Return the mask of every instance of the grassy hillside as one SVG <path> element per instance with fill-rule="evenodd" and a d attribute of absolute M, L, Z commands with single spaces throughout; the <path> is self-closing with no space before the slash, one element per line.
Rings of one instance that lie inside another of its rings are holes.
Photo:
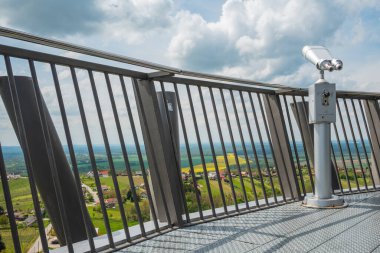
<path fill-rule="evenodd" d="M 34 211 L 33 205 L 32 198 L 30 191 L 29 183 L 27 178 L 21 178 L 17 179 L 8 181 L 10 189 L 12 200 L 15 212 L 20 212 L 26 214 L 33 215 Z M 18 222 L 18 229 L 20 240 L 21 245 L 23 252 L 26 252 L 33 243 L 38 237 L 38 231 L 37 226 L 27 227 L 21 223 L 23 222 Z M 11 236 L 11 232 L 7 217 L 4 215 L 0 215 L 0 233 L 7 249 L 3 252 L 14 252 L 13 247 L 13 241 Z M 4 212 L 6 209 L 3 192 L 1 187 L 0 200 L 0 206 L 4 208 Z"/>
<path fill-rule="evenodd" d="M 220 171 L 226 169 L 226 165 L 224 156 L 217 156 L 217 160 L 218 168 Z M 232 153 L 228 153 L 227 156 L 228 161 L 230 168 L 235 168 L 236 164 L 236 162 L 235 155 Z M 205 164 L 207 171 L 215 171 L 215 169 L 214 162 L 210 162 Z M 196 164 L 198 165 L 194 165 L 194 172 L 197 173 L 202 173 L 203 171 L 203 165 L 201 164 Z M 245 159 L 241 157 L 238 157 L 238 160 L 241 167 L 245 167 L 246 163 L 247 164 Z M 182 168 L 182 171 L 186 173 L 190 173 L 190 167 L 184 167 L 186 168 Z"/>

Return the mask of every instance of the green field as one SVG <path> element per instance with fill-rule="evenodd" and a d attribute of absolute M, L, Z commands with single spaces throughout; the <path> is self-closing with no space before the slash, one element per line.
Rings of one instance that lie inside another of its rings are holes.
<path fill-rule="evenodd" d="M 100 205 L 94 206 L 89 205 L 87 209 L 88 209 L 91 218 L 96 228 L 99 228 L 99 234 L 105 234 L 106 232 L 103 215 L 99 206 Z M 121 215 L 120 210 L 118 204 L 113 208 L 107 208 L 107 214 L 109 218 L 111 230 L 114 231 L 122 229 L 123 225 L 121 221 Z M 128 224 L 128 226 L 132 226 L 138 224 L 136 210 L 133 202 L 126 200 L 123 204 L 124 210 L 125 211 Z M 104 193 L 104 198 L 115 198 L 116 196 L 114 189 L 113 181 L 112 177 L 101 177 L 100 180 L 102 185 L 109 186 L 110 190 Z M 128 190 L 130 189 L 130 184 L 129 180 L 127 176 L 118 176 L 117 179 L 119 186 L 120 191 L 122 198 L 126 198 Z M 148 202 L 145 198 L 139 201 L 139 204 L 144 221 L 148 221 L 150 218 L 150 211 Z M 82 182 L 90 187 L 95 189 L 96 185 L 94 179 L 86 177 L 82 177 Z M 133 180 L 136 187 L 143 184 L 143 178 L 140 176 L 133 176 Z M 143 191 L 140 189 L 136 189 L 137 195 Z"/>
<path fill-rule="evenodd" d="M 119 186 L 120 192 L 126 192 L 130 188 L 130 184 L 127 176 L 118 176 L 117 179 Z M 100 177 L 101 185 L 106 185 L 112 190 L 110 191 L 114 190 L 113 180 L 111 176 L 107 177 Z M 95 180 L 92 178 L 84 177 L 84 175 L 81 179 L 83 183 L 91 187 L 91 188 L 95 188 L 96 187 Z M 133 176 L 133 179 L 135 186 L 139 186 L 139 185 L 143 184 L 143 178 L 140 176 Z"/>
<path fill-rule="evenodd" d="M 226 165 L 225 161 L 224 156 L 217 156 L 216 158 L 219 171 L 220 170 L 225 170 L 227 166 Z M 230 167 L 234 167 L 237 165 L 235 157 L 235 155 L 231 153 L 227 154 L 228 163 Z M 213 162 L 209 162 L 211 163 L 205 163 L 206 170 L 209 171 L 215 171 L 215 166 Z M 199 173 L 203 172 L 203 164 L 199 164 L 194 166 L 194 171 L 195 173 Z M 239 159 L 239 165 L 243 167 L 247 164 L 246 160 L 242 157 L 238 157 Z M 189 173 L 191 168 L 189 167 L 185 167 L 181 169 L 183 170 L 182 171 L 186 173 Z"/>
<path fill-rule="evenodd" d="M 8 181 L 12 198 L 12 200 L 15 212 L 21 212 L 26 214 L 33 215 L 34 211 L 33 205 L 32 198 L 30 191 L 29 183 L 27 178 L 18 178 L 20 179 L 12 180 Z M 22 222 L 18 222 L 18 231 L 21 245 L 23 252 L 26 252 L 38 237 L 38 229 L 35 225 L 30 227 L 26 227 Z M 5 215 L 1 215 L 0 218 L 2 224 L 0 224 L 0 233 L 7 249 L 3 252 L 14 252 L 13 247 L 13 241 L 11 235 L 10 227 L 7 219 Z M 6 209 L 3 192 L 1 187 L 0 202 L 0 206 Z M 49 224 L 47 222 L 45 225 Z"/>

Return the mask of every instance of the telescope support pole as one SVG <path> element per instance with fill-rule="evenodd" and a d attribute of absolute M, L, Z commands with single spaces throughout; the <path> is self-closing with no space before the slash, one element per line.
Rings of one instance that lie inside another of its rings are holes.
<path fill-rule="evenodd" d="M 331 129 L 330 124 L 336 122 L 336 95 L 335 84 L 328 83 L 324 79 L 320 79 L 309 88 L 309 123 L 314 125 L 314 160 L 315 182 L 315 188 L 314 195 L 307 195 L 302 204 L 307 207 L 318 208 L 338 208 L 347 206 L 344 201 L 333 194 L 332 186 L 331 159 Z"/>

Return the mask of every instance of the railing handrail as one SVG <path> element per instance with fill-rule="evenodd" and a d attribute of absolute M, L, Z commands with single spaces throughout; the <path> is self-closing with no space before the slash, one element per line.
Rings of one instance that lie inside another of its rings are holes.
<path fill-rule="evenodd" d="M 336 90 L 337 99 L 338 98 L 342 98 L 363 99 L 371 99 L 375 100 L 380 99 L 380 93 L 376 92 L 353 91 L 345 90 Z M 306 88 L 301 88 L 297 90 L 287 90 L 285 89 L 277 90 L 274 92 L 280 95 L 285 95 L 304 96 L 308 96 L 308 89 Z"/>
<path fill-rule="evenodd" d="M 8 28 L 0 26 L 0 36 L 6 37 L 23 41 L 42 45 L 78 53 L 85 55 L 92 56 L 137 66 L 166 72 L 173 74 L 177 74 L 185 76 L 189 76 L 199 78 L 209 79 L 221 81 L 233 82 L 258 86 L 271 88 L 284 89 L 296 90 L 299 88 L 290 87 L 285 85 L 259 82 L 247 79 L 237 78 L 220 75 L 210 74 L 185 70 L 164 65 L 125 56 L 91 48 L 77 45 L 53 39 L 50 39 Z"/>
<path fill-rule="evenodd" d="M 15 47 L 3 45 L 0 44 L 0 52 L 15 57 L 27 59 L 30 57 L 43 62 L 55 62 L 62 65 L 69 66 L 74 65 L 80 68 L 90 68 L 94 70 L 105 71 L 143 79 L 148 79 L 152 77 L 150 74 L 144 72 L 96 63 L 88 61 L 75 59 L 56 55 Z M 243 82 L 237 83 L 233 82 L 233 78 L 225 77 L 221 77 L 217 80 L 229 81 L 233 83 L 221 83 L 210 80 L 214 78 L 211 77 L 206 80 L 198 79 L 193 79 L 161 75 L 157 75 L 151 79 L 161 81 L 176 82 L 180 83 L 199 84 L 207 86 L 229 88 L 236 88 L 240 87 L 243 89 L 248 89 L 255 92 L 266 93 L 275 93 L 285 95 L 292 95 L 307 96 L 308 90 L 304 88 L 283 88 L 275 90 L 259 88 L 248 85 L 252 83 L 247 84 Z M 357 91 L 337 90 L 337 97 L 340 98 L 375 99 L 380 99 L 380 93 Z M 188 72 L 188 76 L 192 76 L 192 72 Z"/>
<path fill-rule="evenodd" d="M 202 85 L 212 87 L 243 90 L 262 93 L 275 94 L 275 90 L 256 87 L 251 85 L 231 83 L 220 82 L 209 80 L 185 78 L 165 75 L 166 72 L 161 73 L 155 72 L 156 76 L 144 72 L 136 71 L 118 67 L 96 63 L 88 61 L 80 60 L 41 52 L 3 45 L 0 44 L 0 54 L 10 55 L 9 56 L 23 59 L 27 59 L 31 58 L 38 61 L 46 63 L 53 63 L 64 66 L 75 66 L 76 68 L 91 69 L 95 71 L 104 72 L 120 75 L 141 79 L 152 79 L 158 81 Z M 289 92 L 289 89 L 285 90 Z M 293 92 L 299 92 L 294 90 Z"/>

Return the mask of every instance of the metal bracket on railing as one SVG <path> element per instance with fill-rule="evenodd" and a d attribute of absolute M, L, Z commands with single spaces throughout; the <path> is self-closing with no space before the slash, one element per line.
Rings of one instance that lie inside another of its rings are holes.
<path fill-rule="evenodd" d="M 183 215 L 183 206 L 182 197 L 180 191 L 180 184 L 178 166 L 177 162 L 179 158 L 176 159 L 173 154 L 179 154 L 179 144 L 176 144 L 177 147 L 173 147 L 170 134 L 169 127 L 177 129 L 178 127 L 177 123 L 173 121 L 171 127 L 167 122 L 166 114 L 162 115 L 165 111 L 163 101 L 159 102 L 154 85 L 153 80 L 138 80 L 134 85 L 135 92 L 145 147 L 146 151 L 150 170 L 150 176 L 152 187 L 153 198 L 157 213 L 157 216 L 161 222 L 167 222 L 170 224 L 176 224 L 180 226 L 183 224 L 182 213 Z M 176 118 L 177 111 L 176 106 L 176 100 L 171 95 L 171 104 L 168 109 L 173 111 L 172 119 Z M 178 133 L 173 139 L 179 140 Z M 178 148 L 177 152 L 173 149 Z"/>
<path fill-rule="evenodd" d="M 364 109 L 367 120 L 369 131 L 368 134 L 370 145 L 372 149 L 372 163 L 371 167 L 373 178 L 374 184 L 377 188 L 380 184 L 380 171 L 378 166 L 380 163 L 380 141 L 379 143 L 380 135 L 380 109 L 379 104 L 377 100 L 366 100 L 364 103 Z"/>
<path fill-rule="evenodd" d="M 163 77 L 170 77 L 175 75 L 176 74 L 164 71 L 159 71 L 155 72 L 149 73 L 146 75 L 148 75 L 148 79 L 151 79 Z"/>
<path fill-rule="evenodd" d="M 296 199 L 300 200 L 301 196 L 299 184 L 295 172 L 294 160 L 292 155 L 284 119 L 279 99 L 277 95 L 265 95 L 264 98 L 265 106 L 271 139 L 273 147 L 273 153 L 280 179 L 283 183 L 282 182 L 285 197 L 288 199 Z"/>

